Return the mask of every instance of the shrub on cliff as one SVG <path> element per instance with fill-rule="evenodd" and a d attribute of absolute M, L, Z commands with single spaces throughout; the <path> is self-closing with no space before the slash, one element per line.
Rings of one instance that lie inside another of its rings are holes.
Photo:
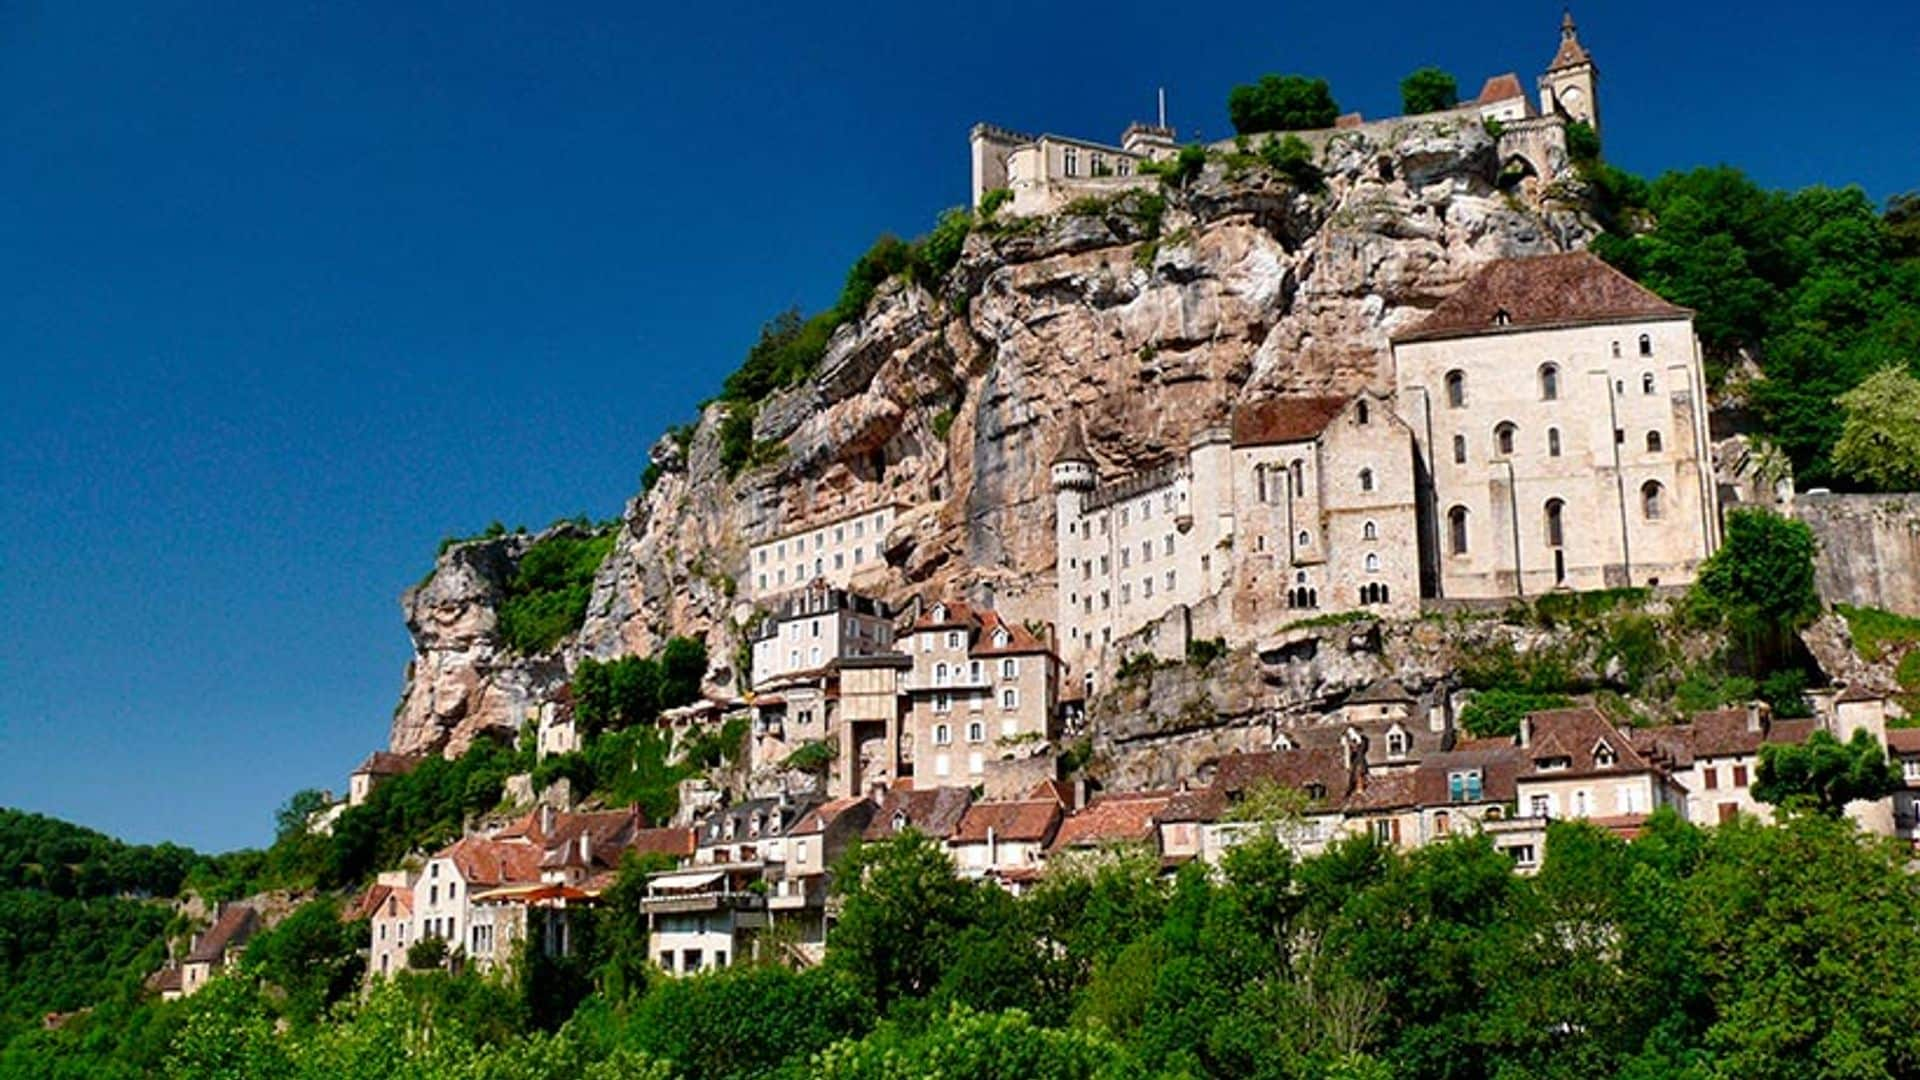
<path fill-rule="evenodd" d="M 1269 74 L 1260 78 L 1257 83 L 1237 85 L 1230 93 L 1228 103 L 1229 116 L 1236 132 L 1242 134 L 1331 128 L 1340 113 L 1325 79 L 1294 75 Z"/>
<path fill-rule="evenodd" d="M 1410 116 L 1453 109 L 1459 102 L 1457 81 L 1453 75 L 1437 67 L 1427 66 L 1415 70 L 1401 81 L 1400 90 L 1404 115 Z"/>
<path fill-rule="evenodd" d="M 612 546 L 614 536 L 610 533 L 585 537 L 563 533 L 548 537 L 529 547 L 507 584 L 506 595 L 498 610 L 498 629 L 508 647 L 527 655 L 545 653 L 578 629 L 584 620 L 593 576 Z"/>
<path fill-rule="evenodd" d="M 1837 399 L 1845 415 L 1831 456 L 1837 473 L 1863 486 L 1883 491 L 1920 491 L 1920 379 L 1897 367 L 1883 368 Z"/>
<path fill-rule="evenodd" d="M 1741 636 L 1755 669 L 1767 668 L 1786 655 L 1791 637 L 1820 613 L 1820 601 L 1815 584 L 1814 557 L 1818 544 L 1807 525 L 1758 509 L 1744 509 L 1727 515 L 1725 542 L 1703 565 L 1688 600 L 1698 612 L 1722 621 Z"/>

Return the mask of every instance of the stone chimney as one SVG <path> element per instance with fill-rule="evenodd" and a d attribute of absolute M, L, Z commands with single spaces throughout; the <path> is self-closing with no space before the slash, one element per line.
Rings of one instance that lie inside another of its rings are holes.
<path fill-rule="evenodd" d="M 592 838 L 590 829 L 583 829 L 579 837 L 579 854 L 583 865 L 590 867 L 592 863 Z"/>
<path fill-rule="evenodd" d="M 1531 742 L 1532 724 L 1530 716 L 1523 716 L 1518 722 L 1517 744 L 1522 748 L 1529 747 Z"/>
<path fill-rule="evenodd" d="M 1754 700 L 1747 703 L 1746 709 L 1747 721 L 1747 728 L 1749 732 L 1763 734 L 1769 730 L 1771 722 L 1771 706 L 1766 702 L 1759 700 Z"/>
<path fill-rule="evenodd" d="M 550 838 L 555 829 L 556 819 L 555 811 L 552 805 L 543 803 L 540 807 L 538 823 L 541 834 L 543 840 Z"/>

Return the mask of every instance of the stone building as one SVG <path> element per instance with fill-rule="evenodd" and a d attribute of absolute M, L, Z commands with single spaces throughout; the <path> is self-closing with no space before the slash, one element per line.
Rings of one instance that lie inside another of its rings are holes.
<path fill-rule="evenodd" d="M 1078 419 L 1070 419 L 1050 472 L 1056 499 L 1058 635 L 1067 662 L 1086 679 L 1123 658 L 1109 655 L 1114 644 L 1179 606 L 1222 597 L 1236 626 L 1363 608 L 1403 616 L 1419 611 L 1417 560 L 1411 543 L 1415 522 L 1414 435 L 1379 394 L 1364 393 L 1350 397 L 1288 397 L 1247 404 L 1235 412 L 1230 429 L 1206 429 L 1193 439 L 1184 462 L 1102 483 Z"/>
<path fill-rule="evenodd" d="M 901 758 L 917 790 L 958 784 L 988 786 L 991 795 L 1021 794 L 1053 774 L 1052 742 L 1058 734 L 1060 661 L 1049 645 L 1024 626 L 1013 625 L 991 610 L 944 600 L 930 605 L 900 637 L 901 652 L 913 662 L 902 689 L 905 697 Z M 1036 756 L 1043 758 L 1037 771 L 1022 766 Z"/>
<path fill-rule="evenodd" d="M 1687 584 L 1719 540 L 1719 518 L 1711 468 L 1704 375 L 1691 312 L 1668 303 L 1587 252 L 1490 262 L 1416 325 L 1392 339 L 1398 410 L 1413 428 L 1418 457 L 1422 593 L 1430 597 L 1479 600 L 1537 595 L 1548 591 Z"/>
<path fill-rule="evenodd" d="M 859 572 L 884 568 L 884 537 L 903 507 L 888 502 L 785 533 L 752 546 L 748 554 L 748 574 L 743 580 L 743 594 L 752 599 L 766 599 L 819 582 L 840 590 L 850 587 Z"/>
<path fill-rule="evenodd" d="M 986 193 L 1000 188 L 1012 192 L 1011 211 L 1021 215 L 1051 213 L 1075 198 L 1113 194 L 1129 188 L 1158 184 L 1157 178 L 1140 172 L 1141 163 L 1170 158 L 1179 150 L 1173 130 L 1163 125 L 1132 124 L 1123 132 L 1118 145 L 1050 134 L 1028 135 L 981 122 L 969 131 L 972 203 L 976 208 Z"/>

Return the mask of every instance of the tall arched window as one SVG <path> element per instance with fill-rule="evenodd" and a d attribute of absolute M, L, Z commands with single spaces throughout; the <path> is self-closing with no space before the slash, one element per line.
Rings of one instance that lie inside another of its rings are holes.
<path fill-rule="evenodd" d="M 1465 407 L 1465 377 L 1463 371 L 1455 370 L 1450 372 L 1445 376 L 1446 394 L 1449 407 L 1454 408 Z"/>
<path fill-rule="evenodd" d="M 1466 441 L 1463 434 L 1455 434 L 1452 441 L 1454 462 L 1458 464 L 1464 464 L 1467 459 Z"/>
<path fill-rule="evenodd" d="M 1643 373 L 1641 382 L 1644 395 L 1651 395 L 1655 393 L 1655 377 L 1651 372 Z"/>
<path fill-rule="evenodd" d="M 1363 523 L 1363 539 L 1369 541 L 1373 541 L 1378 539 L 1378 532 L 1376 523 L 1370 520 Z"/>
<path fill-rule="evenodd" d="M 1641 334 L 1638 340 L 1640 356 L 1653 356 L 1653 346 L 1650 335 L 1646 334 Z"/>
<path fill-rule="evenodd" d="M 1497 453 L 1503 457 L 1513 455 L 1514 447 L 1516 428 L 1512 422 L 1503 422 L 1496 427 L 1495 434 Z"/>
<path fill-rule="evenodd" d="M 1547 432 L 1547 449 L 1550 457 L 1561 457 L 1561 437 L 1558 428 L 1549 428 Z"/>
<path fill-rule="evenodd" d="M 1378 554 L 1370 552 L 1365 556 L 1364 565 L 1366 572 L 1375 573 L 1379 571 L 1380 567 L 1380 559 Z"/>
<path fill-rule="evenodd" d="M 1468 548 L 1468 510 L 1462 506 L 1453 506 L 1448 513 L 1449 535 L 1449 549 L 1452 554 L 1459 555 L 1467 554 Z"/>
<path fill-rule="evenodd" d="M 1545 504 L 1545 517 L 1546 541 L 1549 547 L 1558 548 L 1564 546 L 1564 527 L 1563 523 L 1564 501 L 1555 497 Z"/>
<path fill-rule="evenodd" d="M 1290 466 L 1294 496 L 1299 497 L 1304 491 L 1304 469 L 1303 460 L 1295 459 Z"/>
<path fill-rule="evenodd" d="M 1369 468 L 1362 468 L 1359 473 L 1360 488 L 1362 492 L 1372 492 L 1374 489 L 1374 472 Z"/>
<path fill-rule="evenodd" d="M 1664 489 L 1659 482 L 1650 480 L 1641 487 L 1643 517 L 1649 520 L 1657 520 L 1663 516 Z"/>
<path fill-rule="evenodd" d="M 1557 400 L 1559 393 L 1559 371 L 1557 365 L 1549 363 L 1541 366 L 1539 370 L 1540 395 L 1541 400 L 1550 401 Z"/>
<path fill-rule="evenodd" d="M 1368 403 L 1364 399 L 1357 402 L 1356 407 L 1356 419 L 1359 424 L 1364 425 L 1369 423 L 1370 416 Z"/>
<path fill-rule="evenodd" d="M 1657 431 L 1648 431 L 1646 435 L 1646 448 L 1649 453 L 1658 453 L 1662 451 L 1663 447 L 1663 442 L 1661 434 Z"/>

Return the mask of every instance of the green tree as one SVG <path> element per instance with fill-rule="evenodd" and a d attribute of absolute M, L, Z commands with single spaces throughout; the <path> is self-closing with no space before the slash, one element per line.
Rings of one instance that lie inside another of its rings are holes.
<path fill-rule="evenodd" d="M 320 790 L 308 788 L 297 792 L 278 808 L 275 813 L 276 841 L 282 841 L 304 834 L 313 815 L 327 808 L 330 803 L 328 796 Z"/>
<path fill-rule="evenodd" d="M 883 841 L 862 845 L 849 852 L 834 875 L 833 887 L 841 898 L 841 913 L 828 938 L 828 965 L 851 975 L 866 994 L 883 1009 L 900 997 L 920 997 L 940 982 L 959 934 L 975 922 L 978 911 L 977 886 L 959 879 L 944 846 L 911 828 Z"/>
<path fill-rule="evenodd" d="M 1498 687 L 1476 692 L 1461 712 L 1459 722 L 1462 729 L 1476 738 L 1497 737 L 1510 737 L 1517 734 L 1520 720 L 1530 713 L 1566 707 L 1572 702 L 1562 694 L 1542 693 Z"/>
<path fill-rule="evenodd" d="M 1862 486 L 1884 491 L 1906 491 L 1920 489 L 1920 378 L 1901 368 L 1887 366 L 1836 399 L 1845 414 L 1832 454 L 1835 470 Z"/>
<path fill-rule="evenodd" d="M 1826 730 L 1815 730 L 1804 744 L 1772 744 L 1762 747 L 1753 790 L 1755 798 L 1780 807 L 1803 806 L 1831 816 L 1840 816 L 1850 802 L 1882 799 L 1902 787 L 1900 768 L 1888 760 L 1880 743 L 1862 728 L 1844 744 Z"/>
<path fill-rule="evenodd" d="M 339 901 L 325 897 L 303 905 L 278 924 L 249 940 L 244 955 L 244 969 L 284 995 L 284 1013 L 298 1022 L 313 1023 L 328 1006 L 349 994 L 358 983 L 366 962 L 359 951 L 366 940 L 366 924 L 342 922 Z"/>
<path fill-rule="evenodd" d="M 1410 116 L 1447 110 L 1455 107 L 1459 103 L 1458 84 L 1453 75 L 1438 67 L 1428 66 L 1417 69 L 1401 80 L 1400 85 L 1403 113 Z"/>
<path fill-rule="evenodd" d="M 1321 129 L 1332 126 L 1340 113 L 1326 80 L 1299 75 L 1267 74 L 1254 83 L 1235 86 L 1230 93 L 1228 101 L 1229 116 L 1237 134 Z"/>
<path fill-rule="evenodd" d="M 711 973 L 663 981 L 637 1004 L 628 1030 L 635 1046 L 650 1056 L 675 1064 L 684 1075 L 728 1079 L 770 1076 L 785 1059 L 804 1058 L 842 1038 L 857 1037 L 871 1026 L 870 1002 L 844 973 L 826 968 L 797 971 L 770 965 L 742 965 Z"/>
<path fill-rule="evenodd" d="M 663 708 L 671 708 L 690 704 L 700 699 L 702 685 L 708 666 L 708 653 L 704 641 L 680 636 L 669 638 L 660 655 L 660 700 Z"/>
<path fill-rule="evenodd" d="M 1815 583 L 1814 556 L 1818 545 L 1808 526 L 1761 509 L 1740 509 L 1727 516 L 1723 546 L 1704 562 L 1692 590 L 1692 600 L 1700 610 L 1719 618 L 1743 636 L 1757 668 L 1784 654 L 1791 636 L 1817 616 L 1821 604 Z"/>
<path fill-rule="evenodd" d="M 1025 1012 L 1014 1010 L 989 1014 L 956 1007 L 919 1028 L 889 1023 L 862 1040 L 840 1042 L 816 1056 L 807 1072 L 824 1080 L 893 1080 L 900 1077 L 967 1077 L 973 1080 L 1090 1080 L 1131 1074 L 1122 1049 L 1100 1034 L 1073 1030 L 1054 1030 L 1035 1025 Z"/>

